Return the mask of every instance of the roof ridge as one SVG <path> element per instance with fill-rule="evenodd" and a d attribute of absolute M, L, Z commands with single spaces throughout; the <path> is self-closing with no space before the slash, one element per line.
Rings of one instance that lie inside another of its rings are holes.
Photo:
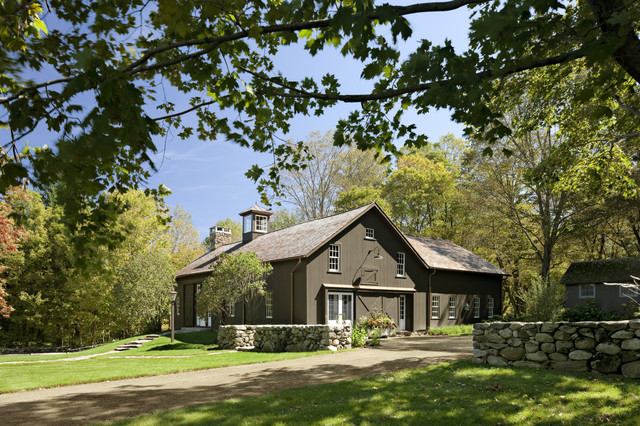
<path fill-rule="evenodd" d="M 346 214 L 354 211 L 368 206 L 376 202 L 372 202 L 343 212 L 331 214 L 331 215 L 321 217 L 312 219 L 292 225 L 273 231 L 268 232 L 266 235 L 273 234 L 293 227 L 302 225 L 310 223 L 315 221 L 322 220 Z"/>

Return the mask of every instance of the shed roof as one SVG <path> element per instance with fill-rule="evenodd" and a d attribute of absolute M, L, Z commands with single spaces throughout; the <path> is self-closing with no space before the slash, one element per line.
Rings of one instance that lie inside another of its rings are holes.
<path fill-rule="evenodd" d="M 447 240 L 430 238 L 420 236 L 406 235 L 408 240 L 429 266 L 431 268 L 441 270 L 448 270 L 481 273 L 500 275 L 509 275 L 508 273 L 471 252 L 456 244 Z"/>
<path fill-rule="evenodd" d="M 572 262 L 560 282 L 565 285 L 582 284 L 590 284 L 608 282 L 614 282 L 619 283 L 632 282 L 630 275 L 640 276 L 640 257 L 597 260 L 576 262 Z"/>

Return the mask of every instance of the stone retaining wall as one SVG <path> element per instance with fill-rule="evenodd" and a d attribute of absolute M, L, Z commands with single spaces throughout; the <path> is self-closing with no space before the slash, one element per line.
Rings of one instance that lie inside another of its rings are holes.
<path fill-rule="evenodd" d="M 347 325 L 340 326 L 318 325 L 227 325 L 219 327 L 218 336 L 218 345 L 223 348 L 252 348 L 257 351 L 266 352 L 293 352 L 346 349 L 351 348 L 351 327 Z"/>
<path fill-rule="evenodd" d="M 499 366 L 521 366 L 537 368 L 547 368 L 577 371 L 593 371 L 609 374 L 621 374 L 630 378 L 640 378 L 640 319 L 625 321 L 582 322 L 568 323 L 561 322 L 511 323 L 499 322 L 474 324 L 473 337 L 474 362 Z"/>

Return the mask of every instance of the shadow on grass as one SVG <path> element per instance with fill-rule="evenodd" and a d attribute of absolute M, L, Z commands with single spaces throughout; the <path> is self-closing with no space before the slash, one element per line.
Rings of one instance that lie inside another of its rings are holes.
<path fill-rule="evenodd" d="M 180 333 L 175 335 L 175 341 L 191 344 L 202 345 L 212 345 L 217 342 L 217 331 L 199 331 L 201 332 L 184 333 Z"/>
<path fill-rule="evenodd" d="M 212 376 L 191 386 L 167 376 L 167 387 L 162 388 L 155 384 L 137 384 L 123 383 L 110 390 L 85 394 L 73 393 L 47 401 L 2 403 L 4 418 L 23 423 L 92 422 L 187 406 L 192 407 L 163 412 L 140 421 L 145 424 L 272 424 L 344 423 L 439 424 L 576 424 L 610 422 L 621 424 L 636 424 L 640 382 L 608 376 L 522 369 L 493 368 L 474 364 L 466 360 L 443 364 L 444 359 L 435 357 L 430 359 L 411 358 L 373 362 L 368 365 L 350 365 L 338 362 L 339 358 L 331 358 L 314 368 L 266 364 L 258 370 L 242 366 L 226 370 L 222 376 Z M 311 386 L 343 377 L 374 376 Z M 400 369 L 434 363 L 431 367 L 395 372 Z M 123 424 L 136 424 L 137 420 L 124 420 Z"/>

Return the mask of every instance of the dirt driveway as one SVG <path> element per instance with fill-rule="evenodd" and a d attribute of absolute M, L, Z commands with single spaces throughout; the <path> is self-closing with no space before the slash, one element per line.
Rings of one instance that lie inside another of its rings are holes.
<path fill-rule="evenodd" d="M 472 336 L 450 337 L 422 336 L 418 337 L 384 339 L 381 347 L 288 360 L 156 376 L 4 394 L 0 394 L 0 409 L 3 425 L 22 424 L 82 424 L 137 416 L 142 414 L 229 399 L 254 396 L 269 392 L 378 374 L 391 371 L 418 367 L 472 357 Z"/>

